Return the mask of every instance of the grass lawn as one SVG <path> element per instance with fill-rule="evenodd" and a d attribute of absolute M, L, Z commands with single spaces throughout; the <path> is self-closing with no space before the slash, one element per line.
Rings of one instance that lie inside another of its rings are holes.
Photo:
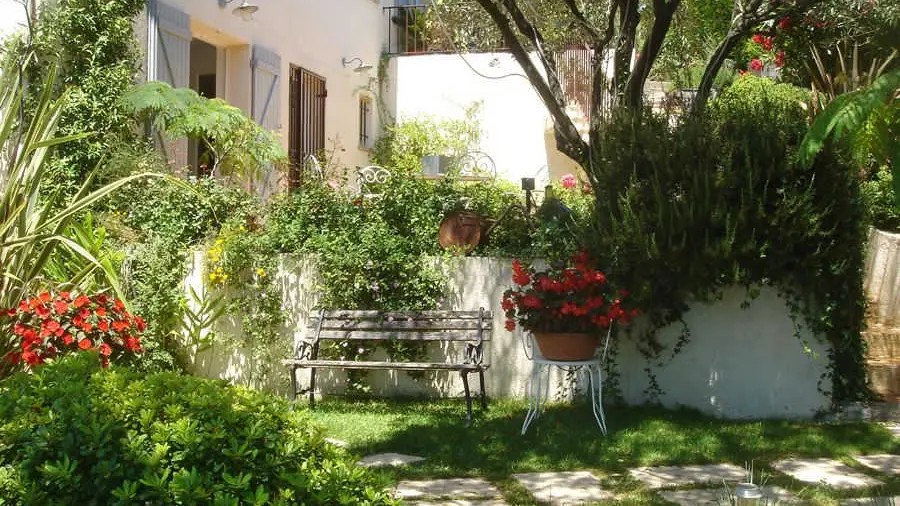
<path fill-rule="evenodd" d="M 900 442 L 878 424 L 855 423 L 830 425 L 775 420 L 739 422 L 717 420 L 689 410 L 668 410 L 652 407 L 606 407 L 609 437 L 602 437 L 586 402 L 573 405 L 549 405 L 525 436 L 519 435 L 526 408 L 525 401 L 498 400 L 491 403 L 486 413 L 476 409 L 476 419 L 470 428 L 464 427 L 464 403 L 459 400 L 419 401 L 354 401 L 327 399 L 310 412 L 313 419 L 326 429 L 327 436 L 347 441 L 351 452 L 360 456 L 382 452 L 396 452 L 426 457 L 425 462 L 397 469 L 378 470 L 388 480 L 458 477 L 483 477 L 497 484 L 509 505 L 540 505 L 510 477 L 512 473 L 548 471 L 590 470 L 602 480 L 605 487 L 614 491 L 620 499 L 597 504 L 659 505 L 669 504 L 626 475 L 629 467 L 727 462 L 742 466 L 753 464 L 757 480 L 787 488 L 814 505 L 837 505 L 840 498 L 879 495 L 900 495 L 900 477 L 883 476 L 858 464 L 849 457 L 859 454 L 900 453 Z M 838 459 L 888 484 L 881 489 L 840 491 L 821 486 L 809 486 L 782 475 L 774 475 L 769 463 L 785 457 L 828 457 Z"/>

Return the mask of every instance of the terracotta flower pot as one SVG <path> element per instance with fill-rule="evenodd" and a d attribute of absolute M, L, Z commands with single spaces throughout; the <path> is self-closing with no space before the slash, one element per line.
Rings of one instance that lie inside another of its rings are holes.
<path fill-rule="evenodd" d="M 535 340 L 543 358 L 560 361 L 578 361 L 592 359 L 599 344 L 599 338 L 595 335 L 584 333 L 533 332 Z"/>

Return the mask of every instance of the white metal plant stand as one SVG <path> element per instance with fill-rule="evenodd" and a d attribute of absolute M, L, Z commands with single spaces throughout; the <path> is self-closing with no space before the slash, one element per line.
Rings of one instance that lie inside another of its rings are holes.
<path fill-rule="evenodd" d="M 591 359 L 582 361 L 559 361 L 547 359 L 540 355 L 540 351 L 534 344 L 532 335 L 525 337 L 525 351 L 533 363 L 529 393 L 529 407 L 520 433 L 524 435 L 531 423 L 539 417 L 547 397 L 550 380 L 550 370 L 555 367 L 571 371 L 583 371 L 587 376 L 589 387 L 589 395 L 594 416 L 603 435 L 607 434 L 605 418 L 602 402 L 602 385 L 603 365 L 606 358 L 611 330 L 610 327 L 603 348 L 602 354 Z"/>

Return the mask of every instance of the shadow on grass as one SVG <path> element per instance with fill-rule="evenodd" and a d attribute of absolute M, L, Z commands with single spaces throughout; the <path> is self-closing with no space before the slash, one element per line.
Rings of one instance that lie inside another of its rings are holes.
<path fill-rule="evenodd" d="M 870 424 L 819 425 L 810 423 L 776 420 L 736 422 L 714 419 L 691 410 L 667 410 L 655 407 L 606 407 L 609 436 L 603 437 L 588 406 L 583 403 L 572 405 L 550 405 L 524 436 L 520 434 L 526 405 L 519 401 L 499 401 L 492 403 L 486 412 L 476 411 L 476 421 L 469 427 L 463 426 L 464 406 L 458 401 L 346 401 L 328 400 L 311 414 L 334 437 L 346 439 L 354 453 L 398 452 L 426 457 L 424 464 L 387 472 L 406 477 L 482 476 L 491 479 L 502 479 L 513 473 L 583 469 L 596 469 L 608 474 L 623 473 L 627 468 L 654 465 L 679 465 L 728 462 L 742 466 L 752 461 L 766 463 L 785 457 L 824 457 L 841 458 L 856 454 L 899 452 L 900 446 L 884 428 Z"/>

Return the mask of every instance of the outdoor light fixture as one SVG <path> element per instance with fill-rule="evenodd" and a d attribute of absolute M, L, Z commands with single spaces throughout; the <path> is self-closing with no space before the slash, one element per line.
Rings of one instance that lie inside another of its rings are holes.
<path fill-rule="evenodd" d="M 245 21 L 249 21 L 253 19 L 253 14 L 259 10 L 258 6 L 246 0 L 242 0 L 240 5 L 232 11 L 234 15 L 241 17 Z M 223 8 L 235 0 L 219 0 L 219 6 Z"/>
<path fill-rule="evenodd" d="M 755 506 L 762 503 L 761 502 L 764 497 L 759 486 L 752 483 L 738 483 L 735 487 L 734 494 L 735 500 L 735 504 L 739 506 Z"/>
<path fill-rule="evenodd" d="M 342 64 L 345 68 L 349 66 L 354 62 L 358 62 L 358 65 L 352 70 L 355 72 L 360 73 L 368 71 L 372 69 L 374 65 L 364 63 L 362 59 L 358 57 L 355 57 L 350 59 L 342 58 Z"/>

